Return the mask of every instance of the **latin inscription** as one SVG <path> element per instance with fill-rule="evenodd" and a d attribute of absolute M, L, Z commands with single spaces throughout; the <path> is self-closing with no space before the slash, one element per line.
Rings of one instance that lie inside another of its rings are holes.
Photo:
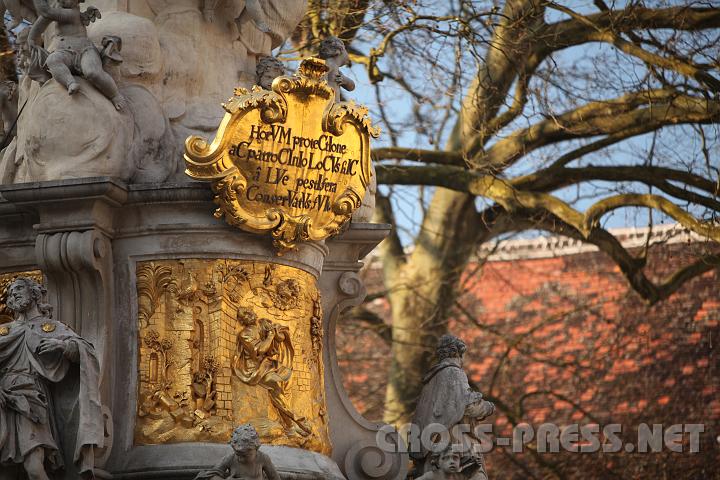
<path fill-rule="evenodd" d="M 293 128 L 280 125 L 252 125 L 249 135 L 244 139 L 231 145 L 228 152 L 236 163 L 252 170 L 244 172 L 249 183 L 244 196 L 249 202 L 259 202 L 267 205 L 288 207 L 321 212 L 331 212 L 334 197 L 351 178 L 360 173 L 360 160 L 351 158 L 346 145 L 338 142 L 335 136 L 326 133 L 316 138 L 293 134 Z"/>

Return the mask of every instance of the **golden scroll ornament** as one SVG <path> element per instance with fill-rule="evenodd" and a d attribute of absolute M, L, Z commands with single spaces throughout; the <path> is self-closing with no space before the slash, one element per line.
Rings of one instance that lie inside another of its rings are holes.
<path fill-rule="evenodd" d="M 322 240 L 338 233 L 361 205 L 371 178 L 369 137 L 378 137 L 380 131 L 371 125 L 367 109 L 352 102 L 335 102 L 335 93 L 325 80 L 328 68 L 322 59 L 310 58 L 303 61 L 296 75 L 277 77 L 272 84 L 272 92 L 255 86 L 251 91 L 239 88 L 224 107 L 227 112 L 212 143 L 194 135 L 187 139 L 185 149 L 186 173 L 194 179 L 211 181 L 217 205 L 216 217 L 224 217 L 229 224 L 252 233 L 271 233 L 280 254 L 295 247 L 299 241 Z"/>
<path fill-rule="evenodd" d="M 139 374 L 138 408 L 134 442 L 139 445 L 190 442 L 226 442 L 237 424 L 252 423 L 264 443 L 297 447 L 324 453 L 331 452 L 326 413 L 322 355 L 322 310 L 315 278 L 307 272 L 292 267 L 264 262 L 226 259 L 185 259 L 142 262 L 137 265 Z"/>

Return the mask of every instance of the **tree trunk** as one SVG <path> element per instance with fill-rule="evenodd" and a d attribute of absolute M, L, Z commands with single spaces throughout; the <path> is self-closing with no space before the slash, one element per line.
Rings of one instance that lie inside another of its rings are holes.
<path fill-rule="evenodd" d="M 494 233 L 492 227 L 493 219 L 481 219 L 475 207 L 475 197 L 439 187 L 434 195 L 409 259 L 404 263 L 388 261 L 383 272 L 392 310 L 392 357 L 385 403 L 385 422 L 401 425 L 410 421 L 422 386 L 422 378 L 430 365 L 438 337 L 447 332 L 448 316 L 457 298 L 458 281 L 477 245 L 490 239 Z M 536 8 L 534 0 L 509 0 L 504 7 L 505 21 L 495 31 L 492 45 L 488 47 L 488 54 L 467 94 L 461 114 L 445 149 L 451 151 L 465 151 L 468 139 L 477 136 L 499 110 L 530 49 L 529 33 L 533 22 L 542 21 L 542 12 Z"/>
<path fill-rule="evenodd" d="M 458 279 L 477 243 L 481 231 L 474 205 L 474 197 L 445 189 L 439 189 L 433 197 L 426 221 L 432 227 L 421 234 L 409 261 L 401 267 L 394 280 L 388 287 L 393 319 L 392 328 L 392 361 L 385 405 L 385 420 L 398 425 L 410 421 L 421 382 L 422 376 L 429 366 L 437 339 L 447 330 L 447 315 L 455 301 Z"/>

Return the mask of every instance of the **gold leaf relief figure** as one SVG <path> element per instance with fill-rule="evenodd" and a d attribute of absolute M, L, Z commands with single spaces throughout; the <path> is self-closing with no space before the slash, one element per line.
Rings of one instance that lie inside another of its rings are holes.
<path fill-rule="evenodd" d="M 251 422 L 264 443 L 301 447 L 325 453 L 331 451 L 326 420 L 321 350 L 322 334 L 322 312 L 315 278 L 307 272 L 283 265 L 238 260 L 182 259 L 138 263 L 139 339 L 139 371 L 138 414 L 135 436 L 136 444 L 154 444 L 188 442 L 210 442 L 225 443 L 236 424 Z"/>
<path fill-rule="evenodd" d="M 288 328 L 271 322 L 266 319 L 258 319 L 256 314 L 251 310 L 242 307 L 238 312 L 238 320 L 243 326 L 237 338 L 237 353 L 233 361 L 233 372 L 241 381 L 249 385 L 258 385 L 267 390 L 272 404 L 275 408 L 285 428 L 288 435 L 297 434 L 308 436 L 312 431 L 303 418 L 297 418 L 286 404 L 284 399 L 286 388 L 291 377 L 294 352 Z"/>

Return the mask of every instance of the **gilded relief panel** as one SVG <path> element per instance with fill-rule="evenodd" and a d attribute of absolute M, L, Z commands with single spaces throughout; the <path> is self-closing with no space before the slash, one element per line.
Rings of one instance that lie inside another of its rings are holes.
<path fill-rule="evenodd" d="M 6 303 L 7 299 L 7 289 L 14 280 L 19 277 L 29 277 L 41 284 L 43 283 L 43 276 L 41 271 L 37 270 L 32 271 L 0 273 L 0 324 L 8 323 L 13 320 L 13 315 Z"/>
<path fill-rule="evenodd" d="M 186 259 L 182 260 L 141 262 L 137 267 L 139 339 L 139 396 L 135 438 L 137 444 L 157 444 L 187 442 L 227 442 L 234 427 L 248 421 L 256 427 L 263 443 L 300 447 L 324 453 L 331 452 L 325 410 L 322 357 L 322 313 L 315 277 L 296 268 L 262 262 L 231 260 Z"/>

